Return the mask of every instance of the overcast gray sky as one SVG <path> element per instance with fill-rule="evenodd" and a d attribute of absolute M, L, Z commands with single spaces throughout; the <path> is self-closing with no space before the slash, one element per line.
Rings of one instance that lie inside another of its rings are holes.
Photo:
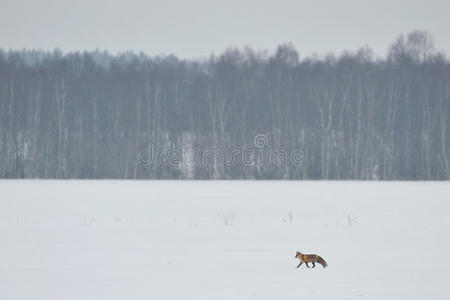
<path fill-rule="evenodd" d="M 345 49 L 354 50 L 367 44 L 379 55 L 384 56 L 388 46 L 398 34 L 417 29 L 427 30 L 433 35 L 438 49 L 450 54 L 450 0 L 370 0 L 316 0 L 312 1 L 294 0 L 269 1 L 265 0 L 190 0 L 133 0 L 123 1 L 99 0 L 0 0 L 0 48 L 6 49 L 39 48 L 47 50 L 58 47 L 64 51 L 106 49 L 113 53 L 127 50 L 142 51 L 150 55 L 172 53 L 183 58 L 204 57 L 213 52 L 219 53 L 229 46 L 250 46 L 256 49 L 273 50 L 281 42 L 292 42 L 303 57 L 312 53 L 324 54 L 330 51 L 339 52 Z"/>

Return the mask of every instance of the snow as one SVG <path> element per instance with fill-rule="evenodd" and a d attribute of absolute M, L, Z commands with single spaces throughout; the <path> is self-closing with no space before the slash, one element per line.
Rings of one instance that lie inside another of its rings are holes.
<path fill-rule="evenodd" d="M 12 181 L 0 181 L 0 299 L 270 299 L 448 299 L 450 295 L 450 215 L 450 184 L 446 182 L 351 182 L 237 181 Z M 324 270 L 320 264 L 313 269 L 307 269 L 304 264 L 297 270 L 298 260 L 293 258 L 297 250 L 322 256 L 330 266 Z"/>

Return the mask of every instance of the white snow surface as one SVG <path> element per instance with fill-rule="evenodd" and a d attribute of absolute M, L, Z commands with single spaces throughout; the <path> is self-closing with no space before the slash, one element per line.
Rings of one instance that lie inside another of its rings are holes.
<path fill-rule="evenodd" d="M 79 181 L 2 180 L 0 186 L 0 299 L 262 299 L 450 299 L 450 182 L 306 182 L 284 181 Z M 325 269 L 320 265 L 308 270 L 304 264 L 297 270 L 298 260 L 293 257 L 296 251 L 321 255 L 330 265 Z"/>

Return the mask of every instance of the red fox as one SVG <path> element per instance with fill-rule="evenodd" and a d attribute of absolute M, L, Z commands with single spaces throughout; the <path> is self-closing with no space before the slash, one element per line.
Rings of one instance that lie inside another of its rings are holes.
<path fill-rule="evenodd" d="M 297 258 L 300 260 L 300 264 L 296 267 L 298 268 L 302 265 L 303 261 L 309 269 L 308 261 L 312 263 L 312 268 L 316 267 L 315 266 L 315 262 L 316 262 L 320 263 L 323 267 L 324 268 L 328 266 L 325 260 L 321 257 L 315 254 L 302 254 L 302 253 L 297 251 L 296 254 L 295 258 Z"/>

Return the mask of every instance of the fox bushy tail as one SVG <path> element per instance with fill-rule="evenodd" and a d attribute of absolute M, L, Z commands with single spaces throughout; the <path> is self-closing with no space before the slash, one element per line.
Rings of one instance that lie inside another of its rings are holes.
<path fill-rule="evenodd" d="M 323 267 L 324 268 L 326 268 L 328 266 L 326 261 L 321 257 L 319 256 L 317 260 L 317 262 L 321 264 Z"/>

